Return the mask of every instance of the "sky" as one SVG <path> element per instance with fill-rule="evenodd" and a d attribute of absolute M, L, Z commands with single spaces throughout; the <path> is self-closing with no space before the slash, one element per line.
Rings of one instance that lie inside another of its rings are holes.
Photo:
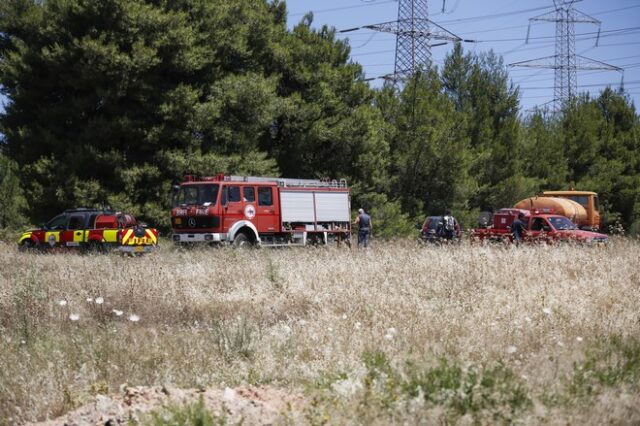
<path fill-rule="evenodd" d="M 429 0 L 430 19 L 459 37 L 477 41 L 463 44 L 464 50 L 479 53 L 491 50 L 503 57 L 505 65 L 555 55 L 555 22 L 531 22 L 529 43 L 525 43 L 530 19 L 554 11 L 553 0 L 446 0 L 443 8 L 443 0 Z M 607 85 L 617 89 L 624 79 L 624 86 L 637 108 L 640 100 L 640 0 L 584 0 L 575 2 L 576 9 L 600 21 L 600 37 L 596 46 L 598 24 L 575 23 L 576 54 L 625 69 L 624 74 L 614 71 L 577 71 L 578 93 L 588 92 L 595 98 Z M 314 14 L 313 27 L 325 25 L 341 30 L 397 20 L 398 1 L 393 0 L 287 0 L 289 27 L 295 26 L 309 10 Z M 395 35 L 364 29 L 339 34 L 339 38 L 348 38 L 352 48 L 351 59 L 363 66 L 367 78 L 373 78 L 393 73 L 395 52 Z M 538 106 L 542 107 L 554 99 L 554 70 L 509 67 L 509 74 L 513 83 L 520 87 L 522 112 L 526 112 Z M 442 66 L 445 57 L 454 47 L 450 44 L 432 48 L 434 65 Z M 376 78 L 369 84 L 379 88 L 384 81 Z"/>
<path fill-rule="evenodd" d="M 529 43 L 525 43 L 530 18 L 553 11 L 553 0 L 445 0 L 443 9 L 443 0 L 429 0 L 430 19 L 463 39 L 473 39 L 476 43 L 464 43 L 464 49 L 478 53 L 492 50 L 503 57 L 506 64 L 555 55 L 555 22 L 531 22 Z M 579 71 L 577 76 L 578 92 L 589 92 L 595 97 L 607 84 L 618 89 L 624 77 L 624 86 L 637 108 L 640 100 L 640 0 L 583 0 L 575 3 L 575 8 L 600 21 L 600 38 L 596 47 L 597 24 L 575 24 L 576 42 L 576 54 L 625 69 L 623 74 L 612 71 Z M 394 0 L 287 0 L 289 27 L 295 26 L 309 10 L 314 13 L 313 25 L 319 27 L 325 25 L 341 30 L 372 24 L 397 20 L 398 3 Z M 363 65 L 367 78 L 374 78 L 392 73 L 394 67 L 395 35 L 364 29 L 338 35 L 348 39 L 352 49 L 351 59 Z M 521 110 L 525 112 L 537 106 L 542 106 L 553 100 L 554 71 L 550 69 L 538 69 L 509 67 L 511 80 L 521 88 Z M 452 50 L 452 44 L 432 48 L 434 65 L 442 66 L 445 55 Z M 380 87 L 383 83 L 382 78 L 370 81 L 371 86 Z M 0 113 L 6 100 L 0 96 Z"/>

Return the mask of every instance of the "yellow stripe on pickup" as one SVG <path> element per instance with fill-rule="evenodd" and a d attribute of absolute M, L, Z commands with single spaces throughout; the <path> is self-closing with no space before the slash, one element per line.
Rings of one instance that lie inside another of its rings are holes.
<path fill-rule="evenodd" d="M 60 243 L 60 232 L 58 231 L 53 231 L 51 232 L 46 232 L 45 235 L 45 239 L 44 243 L 52 246 Z"/>
<path fill-rule="evenodd" d="M 157 238 L 154 234 L 152 230 L 148 229 L 146 229 L 146 236 L 151 240 L 153 245 L 157 244 Z"/>
<path fill-rule="evenodd" d="M 25 240 L 30 239 L 31 239 L 32 233 L 33 232 L 24 232 L 21 236 L 18 241 L 18 244 L 22 244 Z"/>
<path fill-rule="evenodd" d="M 130 238 L 134 231 L 133 229 L 127 229 L 123 235 L 122 238 L 121 244 L 123 245 L 127 245 L 127 242 L 128 244 Z"/>
<path fill-rule="evenodd" d="M 104 242 L 113 243 L 117 243 L 117 236 L 119 231 L 117 229 L 111 230 L 112 229 L 108 229 L 103 231 L 103 238 Z"/>

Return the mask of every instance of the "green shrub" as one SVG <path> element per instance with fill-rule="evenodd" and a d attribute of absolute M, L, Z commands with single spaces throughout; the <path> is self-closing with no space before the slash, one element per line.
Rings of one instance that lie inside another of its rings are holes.
<path fill-rule="evenodd" d="M 224 414 L 226 410 L 221 410 L 222 415 L 218 416 L 214 415 L 206 409 L 202 395 L 198 402 L 183 406 L 173 405 L 151 413 L 151 419 L 143 424 L 150 426 L 204 426 L 227 425 L 227 420 Z"/>

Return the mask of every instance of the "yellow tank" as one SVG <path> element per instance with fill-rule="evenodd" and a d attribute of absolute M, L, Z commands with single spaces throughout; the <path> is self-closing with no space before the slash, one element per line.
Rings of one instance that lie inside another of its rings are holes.
<path fill-rule="evenodd" d="M 543 213 L 547 213 L 561 215 L 567 217 L 574 223 L 579 226 L 584 226 L 588 224 L 588 217 L 586 209 L 581 205 L 575 201 L 563 198 L 547 197 L 542 196 L 540 197 L 531 197 L 520 201 L 514 205 L 514 208 L 527 210 L 536 209 Z"/>

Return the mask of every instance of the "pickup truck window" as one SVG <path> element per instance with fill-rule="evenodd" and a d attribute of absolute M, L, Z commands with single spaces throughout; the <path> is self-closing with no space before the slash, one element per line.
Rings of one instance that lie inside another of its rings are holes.
<path fill-rule="evenodd" d="M 55 217 L 46 224 L 45 227 L 48 230 L 59 230 L 64 229 L 67 223 L 67 217 L 64 213 Z"/>
<path fill-rule="evenodd" d="M 532 223 L 531 226 L 531 231 L 542 231 L 544 226 L 547 225 L 548 227 L 548 225 L 545 219 L 541 218 L 535 218 Z"/>
<path fill-rule="evenodd" d="M 548 219 L 556 230 L 574 230 L 576 229 L 576 225 L 567 218 L 565 217 L 552 217 Z"/>
<path fill-rule="evenodd" d="M 84 216 L 71 216 L 69 219 L 68 226 L 67 224 L 67 229 L 71 230 L 84 229 Z"/>

